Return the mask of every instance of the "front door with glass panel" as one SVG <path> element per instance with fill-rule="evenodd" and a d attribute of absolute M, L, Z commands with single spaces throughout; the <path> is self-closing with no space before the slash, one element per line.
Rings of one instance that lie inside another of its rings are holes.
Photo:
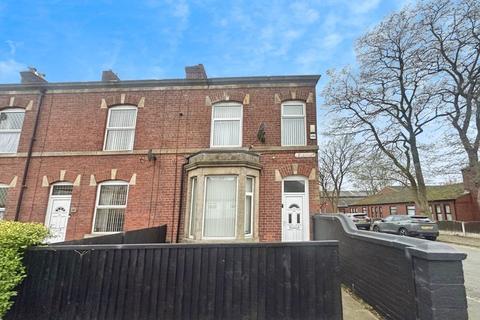
<path fill-rule="evenodd" d="M 283 198 L 282 221 L 282 241 L 303 241 L 308 240 L 308 209 L 307 180 L 297 179 L 283 180 Z"/>
<path fill-rule="evenodd" d="M 59 185 L 53 185 L 52 188 L 48 206 L 45 224 L 50 232 L 50 236 L 45 240 L 49 243 L 65 241 L 67 227 L 70 211 L 72 189 L 72 185 L 67 185 L 61 184 Z"/>

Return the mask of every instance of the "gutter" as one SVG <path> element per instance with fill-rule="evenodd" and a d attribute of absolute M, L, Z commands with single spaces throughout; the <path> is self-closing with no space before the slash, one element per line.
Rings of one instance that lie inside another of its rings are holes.
<path fill-rule="evenodd" d="M 99 89 L 119 89 L 134 88 L 181 87 L 192 86 L 201 88 L 207 86 L 255 85 L 260 86 L 263 84 L 268 84 L 276 86 L 295 85 L 295 86 L 310 85 L 316 85 L 321 75 L 291 75 L 289 76 L 260 76 L 238 77 L 211 78 L 205 79 L 174 79 L 152 80 L 127 80 L 111 82 L 99 81 L 46 83 L 42 87 L 51 90 L 76 90 Z M 0 84 L 0 91 L 16 91 L 33 90 L 37 88 L 39 84 Z"/>
<path fill-rule="evenodd" d="M 39 90 L 39 94 L 37 100 L 37 107 L 34 125 L 32 135 L 30 141 L 24 168 L 23 175 L 21 183 L 21 187 L 17 203 L 14 221 L 18 221 L 19 220 L 21 205 L 23 200 L 24 190 L 27 188 L 26 183 L 27 178 L 33 151 L 34 142 L 36 141 L 36 135 L 39 122 L 40 111 L 45 93 L 47 89 L 43 88 Z"/>

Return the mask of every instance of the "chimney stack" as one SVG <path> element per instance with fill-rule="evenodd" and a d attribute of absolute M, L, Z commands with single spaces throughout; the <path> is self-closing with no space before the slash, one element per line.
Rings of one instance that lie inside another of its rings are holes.
<path fill-rule="evenodd" d="M 120 79 L 116 73 L 115 73 L 111 70 L 106 70 L 102 72 L 102 80 L 103 82 L 116 81 L 120 81 Z"/>
<path fill-rule="evenodd" d="M 199 65 L 191 66 L 187 66 L 185 67 L 186 79 L 190 80 L 197 79 L 207 79 L 207 75 L 204 68 L 203 64 L 197 64 Z"/>
<path fill-rule="evenodd" d="M 30 67 L 29 67 L 27 71 L 21 71 L 20 73 L 21 79 L 21 83 L 24 84 L 43 83 L 47 83 L 47 82 L 44 77 L 45 77 L 45 74 L 42 74 L 38 72 L 36 68 Z"/>

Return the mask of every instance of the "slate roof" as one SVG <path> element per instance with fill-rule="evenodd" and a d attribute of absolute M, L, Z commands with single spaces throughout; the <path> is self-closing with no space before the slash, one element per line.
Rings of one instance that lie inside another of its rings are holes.
<path fill-rule="evenodd" d="M 352 205 L 371 205 L 382 204 L 405 203 L 414 203 L 414 195 L 412 190 L 407 187 L 387 187 L 375 195 L 367 197 L 356 202 Z M 427 197 L 428 201 L 454 200 L 464 195 L 470 193 L 464 189 L 463 183 L 456 184 L 433 186 L 427 186 Z"/>

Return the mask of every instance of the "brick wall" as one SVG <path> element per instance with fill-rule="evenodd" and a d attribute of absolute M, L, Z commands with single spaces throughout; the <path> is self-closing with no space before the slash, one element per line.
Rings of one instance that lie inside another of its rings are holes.
<path fill-rule="evenodd" d="M 226 89 L 176 89 L 129 91 L 69 92 L 47 93 L 42 104 L 34 150 L 20 212 L 20 220 L 44 222 L 49 198 L 49 186 L 56 181 L 77 182 L 73 190 L 71 206 L 74 210 L 69 220 L 66 239 L 78 239 L 91 232 L 95 204 L 97 184 L 112 177 L 112 168 L 117 179 L 133 182 L 130 186 L 124 229 L 129 230 L 164 224 L 168 225 L 167 240 L 175 241 L 181 201 L 181 171 L 188 155 L 201 149 L 208 149 L 210 143 L 211 103 L 222 100 L 237 101 L 244 104 L 243 137 L 243 146 L 261 154 L 262 171 L 260 181 L 260 240 L 279 240 L 281 235 L 281 181 L 276 180 L 276 169 L 284 176 L 294 174 L 309 176 L 314 169 L 313 178 L 309 185 L 310 199 L 310 212 L 319 212 L 318 197 L 318 188 L 314 179 L 318 157 L 298 158 L 294 154 L 306 149 L 280 148 L 281 114 L 281 102 L 293 98 L 306 101 L 307 125 L 316 124 L 315 89 L 313 85 L 300 87 L 269 87 Z M 16 183 L 8 191 L 6 218 L 13 220 L 21 184 L 21 179 L 36 112 L 36 94 L 4 94 L 0 93 L 0 108 L 9 106 L 12 95 L 20 108 L 30 104 L 27 109 L 17 156 L 0 156 L 0 183 L 9 184 L 16 178 Z M 108 107 L 121 103 L 138 105 L 134 151 L 117 154 L 102 153 Z M 257 141 L 257 131 L 262 122 L 266 125 L 266 138 L 265 145 Z M 317 141 L 307 136 L 308 152 L 315 152 Z M 158 159 L 154 162 L 147 161 L 146 152 L 154 148 Z"/>

